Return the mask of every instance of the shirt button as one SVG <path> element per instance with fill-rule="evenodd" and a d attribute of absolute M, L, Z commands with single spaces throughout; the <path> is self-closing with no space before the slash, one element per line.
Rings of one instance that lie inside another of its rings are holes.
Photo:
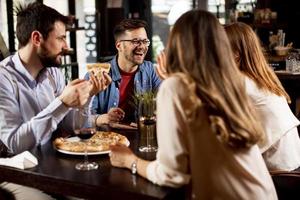
<path fill-rule="evenodd" d="M 114 102 L 113 105 L 116 106 L 116 102 Z"/>

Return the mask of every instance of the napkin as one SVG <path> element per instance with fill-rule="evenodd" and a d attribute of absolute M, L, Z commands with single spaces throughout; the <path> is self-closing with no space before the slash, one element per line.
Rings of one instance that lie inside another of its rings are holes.
<path fill-rule="evenodd" d="M 132 123 L 128 125 L 129 124 L 114 123 L 109 123 L 109 125 L 111 128 L 120 129 L 136 130 L 137 130 L 137 125 L 134 123 Z"/>
<path fill-rule="evenodd" d="M 31 168 L 37 165 L 38 163 L 38 161 L 36 157 L 32 155 L 29 151 L 25 151 L 17 155 L 10 158 L 0 158 L 0 165 L 1 165 L 18 168 L 20 169 L 24 169 Z"/>

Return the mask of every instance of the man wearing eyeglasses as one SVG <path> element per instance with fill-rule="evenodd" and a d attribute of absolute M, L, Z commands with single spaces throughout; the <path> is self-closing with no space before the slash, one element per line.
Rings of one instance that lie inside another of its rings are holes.
<path fill-rule="evenodd" d="M 135 116 L 136 110 L 134 106 L 133 97 L 134 93 L 141 93 L 149 91 L 155 92 L 158 88 L 161 82 L 160 79 L 156 73 L 152 63 L 144 60 L 150 44 L 150 40 L 149 40 L 145 29 L 147 25 L 145 21 L 134 19 L 125 19 L 116 26 L 114 30 L 115 45 L 118 53 L 111 61 L 111 70 L 109 75 L 112 77 L 112 83 L 106 90 L 97 94 L 92 103 L 92 107 L 99 115 L 96 120 L 98 125 L 103 124 L 122 121 L 127 122 L 131 122 L 135 121 Z"/>

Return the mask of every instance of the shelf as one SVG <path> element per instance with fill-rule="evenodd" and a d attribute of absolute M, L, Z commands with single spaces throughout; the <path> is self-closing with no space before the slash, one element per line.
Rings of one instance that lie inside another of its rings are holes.
<path fill-rule="evenodd" d="M 285 61 L 285 60 L 287 56 L 283 56 L 273 55 L 267 55 L 266 57 L 269 62 L 281 62 Z"/>
<path fill-rule="evenodd" d="M 64 64 L 60 65 L 61 68 L 72 66 L 76 66 L 79 64 L 76 62 L 70 62 L 72 63 Z"/>
<path fill-rule="evenodd" d="M 85 29 L 84 27 L 78 27 L 74 28 L 67 28 L 66 31 L 73 32 L 82 30 L 86 30 Z"/>
<path fill-rule="evenodd" d="M 275 72 L 276 74 L 285 75 L 300 75 L 300 72 L 294 72 L 283 70 L 276 70 Z"/>
<path fill-rule="evenodd" d="M 269 23 L 262 23 L 254 22 L 253 25 L 254 28 L 263 29 L 284 29 L 288 26 L 286 25 L 288 24 L 276 21 L 272 21 Z"/>

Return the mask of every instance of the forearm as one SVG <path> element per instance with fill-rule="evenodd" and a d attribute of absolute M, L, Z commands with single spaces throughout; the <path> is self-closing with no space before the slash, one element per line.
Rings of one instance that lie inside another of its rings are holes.
<path fill-rule="evenodd" d="M 51 102 L 48 106 L 35 116 L 30 119 L 29 123 L 31 123 L 32 130 L 38 143 L 43 144 L 48 141 L 44 141 L 44 138 L 47 135 L 51 135 L 52 132 L 56 129 L 58 125 L 66 116 L 69 112 L 70 108 L 66 107 L 57 97 L 53 102 Z M 72 121 L 68 122 L 72 124 Z"/>
<path fill-rule="evenodd" d="M 134 172 L 145 178 L 147 178 L 147 168 L 150 162 L 142 159 L 138 157 L 127 147 L 123 145 L 111 145 L 110 148 L 111 151 L 109 155 L 112 166 L 124 168 L 126 168 L 130 170 L 134 173 Z M 135 164 L 136 170 L 135 172 L 134 168 L 134 164 Z"/>
<path fill-rule="evenodd" d="M 96 115 L 95 118 L 95 122 L 97 126 L 101 126 L 103 124 L 108 124 L 108 118 L 107 114 L 99 114 L 101 115 Z"/>
<path fill-rule="evenodd" d="M 76 110 L 81 109 L 88 109 L 86 110 L 90 109 L 89 106 L 90 106 L 91 98 L 89 98 L 89 99 L 86 104 L 85 104 L 83 108 L 69 108 L 69 110 L 68 114 L 67 114 L 59 125 L 62 128 L 67 131 L 71 133 L 73 132 L 74 126 L 76 122 L 74 118 L 77 116 L 75 116 Z M 92 114 L 94 113 L 92 112 L 94 111 L 90 110 Z M 97 117 L 95 114 L 95 119 Z M 95 121 L 97 119 L 93 120 Z"/>
<path fill-rule="evenodd" d="M 56 98 L 52 103 L 39 113 L 35 116 L 25 119 L 19 114 L 18 115 L 9 113 L 3 109 L 1 111 L 1 115 L 5 116 L 5 121 L 1 121 L 1 139 L 5 145 L 9 148 L 10 151 L 14 153 L 18 153 L 32 148 L 38 144 L 44 144 L 50 140 L 52 132 L 56 129 L 58 124 L 65 116 L 68 112 L 68 108 L 67 108 Z"/>
<path fill-rule="evenodd" d="M 138 174 L 143 177 L 147 179 L 147 168 L 150 162 L 151 161 L 147 161 L 140 158 L 137 158 L 136 160 L 137 170 L 137 174 Z"/>
<path fill-rule="evenodd" d="M 136 173 L 141 176 L 147 179 L 148 179 L 147 174 L 147 168 L 149 164 L 152 161 L 148 161 L 140 158 L 133 154 L 132 155 L 127 158 L 129 159 L 126 159 L 125 163 L 125 167 L 130 170 L 132 171 L 133 163 L 137 164 L 136 165 L 136 171 L 137 169 Z"/>

